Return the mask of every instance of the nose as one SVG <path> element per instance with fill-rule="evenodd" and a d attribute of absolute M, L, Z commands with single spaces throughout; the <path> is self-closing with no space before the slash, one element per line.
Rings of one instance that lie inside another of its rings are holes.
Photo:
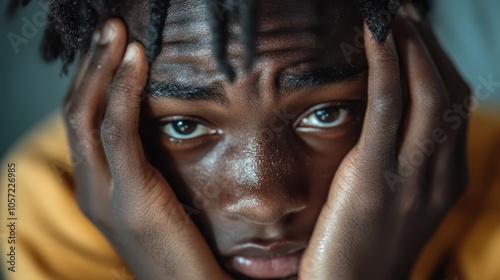
<path fill-rule="evenodd" d="M 254 197 L 254 198 L 249 197 L 247 198 L 241 199 L 236 203 L 232 203 L 225 207 L 225 211 L 227 216 L 240 219 L 249 222 L 260 225 L 268 225 L 275 224 L 289 216 L 306 208 L 304 204 L 293 202 L 289 202 L 285 203 L 278 200 L 266 199 Z"/>
<path fill-rule="evenodd" d="M 226 216 L 257 224 L 274 224 L 305 209 L 308 191 L 304 176 L 301 172 L 301 167 L 294 151 L 290 141 L 279 141 L 271 142 L 255 137 L 245 138 L 233 151 L 228 151 L 226 165 L 228 182 L 225 189 L 223 197 L 220 201 L 220 207 Z"/>

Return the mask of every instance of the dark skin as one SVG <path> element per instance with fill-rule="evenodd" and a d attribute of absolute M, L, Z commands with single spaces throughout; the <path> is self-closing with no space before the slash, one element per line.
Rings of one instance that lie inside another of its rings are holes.
<path fill-rule="evenodd" d="M 455 174 L 465 174 L 465 126 L 455 130 L 441 122 L 440 114 L 469 95 L 469 91 L 430 34 L 410 10 L 397 17 L 395 28 L 383 45 L 377 44 L 350 4 L 340 4 L 335 9 L 352 12 L 331 34 L 330 39 L 320 45 L 311 28 L 315 27 L 315 14 L 308 3 L 264 4 L 259 47 L 251 72 L 244 71 L 243 47 L 233 40 L 230 45 L 229 58 L 237 73 L 235 82 L 230 84 L 217 69 L 207 41 L 195 39 L 209 38 L 207 24 L 198 18 L 204 14 L 203 8 L 172 3 L 167 22 L 162 53 L 149 67 L 143 46 L 132 40 L 143 39 L 147 9 L 136 9 L 122 20 L 110 19 L 100 33 L 101 42 L 93 53 L 83 59 L 65 103 L 65 111 L 70 144 L 85 160 L 75 168 L 75 182 L 79 206 L 111 242 L 121 257 L 140 279 L 217 279 L 242 278 L 226 260 L 233 255 L 263 256 L 277 253 L 273 244 L 283 242 L 295 250 L 304 250 L 297 273 L 300 279 L 402 279 L 408 276 L 416 257 L 442 218 L 463 191 L 466 181 Z M 436 128 L 442 128 L 447 138 L 393 189 L 384 175 L 389 171 L 395 173 L 422 141 L 432 138 Z M 166 96 L 141 98 L 148 80 L 181 87 L 213 88 L 218 99 L 185 100 L 171 97 L 172 92 L 161 92 Z M 365 49 L 348 62 L 338 45 L 342 42 L 354 44 L 356 25 L 364 31 Z M 404 107 L 400 71 L 408 78 L 408 107 Z M 304 74 L 318 69 L 328 71 L 327 79 L 313 71 L 314 84 L 303 83 Z M 198 209 L 193 222 L 183 211 L 182 204 Z M 178 18 L 197 18 L 184 28 L 174 24 Z M 105 40 L 109 26 L 113 31 L 112 40 Z M 291 24 L 303 31 L 290 33 Z M 237 251 L 249 242 L 252 248 Z M 339 76 L 339 67 L 349 76 Z M 294 78 L 302 83 L 286 83 Z M 182 126 L 178 120 L 190 121 Z"/>

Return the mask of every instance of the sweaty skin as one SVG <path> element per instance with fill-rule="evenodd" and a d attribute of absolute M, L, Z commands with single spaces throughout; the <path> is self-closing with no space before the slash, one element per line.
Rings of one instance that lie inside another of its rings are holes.
<path fill-rule="evenodd" d="M 186 100 L 164 97 L 146 98 L 143 122 L 150 125 L 143 138 L 154 162 L 180 197 L 181 201 L 198 211 L 193 217 L 214 251 L 227 263 L 232 256 L 244 254 L 248 256 L 263 257 L 269 254 L 259 249 L 281 243 L 292 243 L 276 254 L 304 251 L 317 218 L 327 196 L 329 185 L 340 162 L 359 137 L 366 98 L 366 60 L 364 55 L 352 55 L 350 65 L 339 46 L 340 41 L 355 46 L 356 30 L 362 30 L 362 21 L 355 5 L 337 4 L 332 7 L 332 15 L 337 15 L 339 10 L 355 15 L 348 18 L 338 15 L 337 24 L 330 28 L 328 42 L 318 34 L 319 24 L 314 4 L 296 1 L 277 3 L 262 1 L 259 43 L 252 71 L 248 73 L 242 68 L 244 51 L 236 35 L 232 39 L 229 48 L 230 60 L 237 72 L 237 79 L 231 84 L 217 71 L 211 51 L 210 27 L 203 15 L 207 14 L 203 6 L 173 4 L 167 19 L 163 50 L 152 66 L 150 80 L 179 86 L 213 88 L 222 97 L 217 100 Z M 157 120 L 165 121 L 168 116 L 189 116 L 221 133 L 181 142 L 170 141 L 161 131 Z M 330 129 L 299 127 L 297 121 L 314 112 L 310 109 L 317 105 L 325 107 L 335 105 L 350 109 L 344 122 Z M 334 68 L 353 70 L 343 81 L 327 80 L 317 85 L 287 85 L 286 81 L 321 69 Z M 239 26 L 235 23 L 231 30 L 238 33 Z M 142 34 L 131 27 L 131 34 Z"/>
<path fill-rule="evenodd" d="M 316 51 L 311 43 L 320 41 L 315 6 L 309 3 L 288 1 L 281 3 L 262 3 L 259 43 L 253 69 L 248 74 L 243 68 L 244 49 L 234 36 L 229 47 L 230 61 L 237 71 L 237 79 L 231 85 L 217 70 L 211 52 L 209 24 L 204 17 L 207 13 L 202 5 L 195 8 L 173 4 L 167 19 L 163 51 L 152 66 L 150 80 L 181 86 L 215 88 L 221 100 L 185 100 L 165 97 L 147 98 L 143 108 L 147 115 L 142 120 L 152 127 L 145 130 L 144 140 L 154 163 L 162 172 L 184 203 L 200 211 L 193 217 L 218 256 L 225 258 L 240 254 L 251 256 L 265 256 L 258 247 L 269 247 L 276 243 L 294 243 L 285 250 L 301 251 L 305 248 L 327 194 L 334 173 L 342 159 L 358 140 L 366 98 L 366 60 L 364 54 L 350 57 L 352 64 L 348 63 L 338 43 L 345 42 L 355 46 L 356 28 L 362 30 L 361 16 L 340 17 L 336 26 L 331 26 L 329 44 Z M 161 132 L 158 121 L 171 116 L 188 116 L 221 131 L 220 135 L 200 137 L 193 141 L 175 142 Z M 329 129 L 298 127 L 297 121 L 314 112 L 311 107 L 337 104 L 351 109 L 346 120 L 337 127 Z M 285 80 L 316 70 L 334 68 L 353 69 L 345 80 L 337 81 L 333 80 L 312 86 L 286 86 Z M 357 7 L 337 4 L 331 12 L 333 17 L 341 10 L 356 15 Z M 131 25 L 131 34 L 144 34 L 138 31 Z M 236 33 L 239 27 L 236 23 L 231 29 Z M 310 59 L 320 53 L 319 57 Z"/>
<path fill-rule="evenodd" d="M 233 255 L 265 256 L 257 249 L 281 242 L 294 243 L 284 250 L 301 251 L 305 248 L 327 194 L 334 172 L 342 159 L 355 143 L 359 135 L 366 96 L 366 64 L 364 56 L 355 57 L 360 70 L 344 81 L 326 83 L 320 86 L 287 88 L 276 83 L 292 75 L 299 75 L 315 69 L 342 67 L 350 67 L 338 45 L 342 40 L 353 44 L 354 26 L 363 27 L 359 17 L 343 18 L 342 25 L 332 26 L 332 40 L 317 60 L 307 59 L 315 55 L 315 50 L 309 46 L 320 39 L 315 32 L 318 28 L 314 6 L 295 2 L 264 4 L 262 8 L 262 19 L 259 45 L 253 69 L 247 74 L 243 68 L 243 50 L 236 38 L 229 44 L 230 61 L 237 70 L 237 80 L 231 85 L 217 72 L 210 50 L 210 32 L 208 24 L 202 17 L 205 11 L 196 9 L 181 13 L 173 6 L 167 22 L 164 50 L 153 66 L 151 80 L 190 86 L 213 87 L 223 96 L 224 103 L 213 100 L 191 101 L 160 97 L 147 99 L 146 109 L 152 119 L 173 116 L 193 116 L 214 128 L 222 131 L 221 135 L 184 143 L 172 142 L 158 130 L 149 137 L 153 160 L 181 197 L 181 201 L 200 210 L 199 214 L 193 216 L 216 253 L 227 261 Z M 353 107 L 347 120 L 338 127 L 328 130 L 316 128 L 298 128 L 296 122 L 312 112 L 311 107 L 332 102 Z M 185 20 L 180 24 L 175 24 L 178 14 Z M 350 13 L 355 13 L 356 7 L 350 7 Z M 345 10 L 349 7 L 335 7 Z M 167 64 L 169 68 L 159 68 Z"/>
<path fill-rule="evenodd" d="M 319 35 L 314 3 L 306 1 L 262 1 L 257 54 L 251 71 L 244 70 L 244 49 L 238 41 L 238 20 L 231 21 L 232 36 L 229 47 L 229 60 L 238 75 L 232 84 L 217 69 L 211 51 L 209 26 L 205 19 L 205 6 L 199 1 L 175 1 L 170 8 L 164 33 L 164 47 L 159 57 L 148 67 L 142 45 L 134 41 L 144 41 L 148 10 L 144 2 L 127 10 L 125 21 L 111 20 L 100 30 L 97 50 L 83 61 L 65 102 L 66 122 L 71 146 L 76 147 L 96 135 L 103 143 L 89 148 L 81 165 L 74 167 L 78 202 L 83 211 L 105 235 L 139 279 L 274 279 L 298 274 L 300 279 L 401 279 L 407 277 L 418 253 L 443 216 L 460 195 L 466 181 L 452 174 L 465 174 L 465 127 L 455 130 L 441 123 L 440 113 L 467 96 L 469 91 L 436 44 L 429 44 L 430 55 L 415 26 L 405 15 L 398 16 L 395 31 L 384 45 L 374 42 L 351 1 L 338 1 L 329 10 L 333 18 L 327 34 Z M 408 175 L 393 182 L 387 182 L 387 171 L 394 175 L 425 139 L 433 139 L 436 129 L 441 129 L 449 141 L 437 143 L 438 148 Z M 354 46 L 364 39 L 366 48 L 346 57 L 340 46 L 344 43 Z M 408 77 L 408 89 L 403 90 L 400 73 Z M 403 94 L 408 91 L 409 107 L 403 107 Z M 183 208 L 188 210 L 194 223 L 184 213 Z"/>

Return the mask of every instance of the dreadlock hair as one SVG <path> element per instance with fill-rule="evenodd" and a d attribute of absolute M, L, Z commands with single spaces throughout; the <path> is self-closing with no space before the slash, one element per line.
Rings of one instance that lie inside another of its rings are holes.
<path fill-rule="evenodd" d="M 67 74 L 68 68 L 74 61 L 77 53 L 90 51 L 92 34 L 97 27 L 110 17 L 122 17 L 122 11 L 125 1 L 113 0 L 84 0 L 80 1 L 68 0 L 51 0 L 50 5 L 50 11 L 47 24 L 40 49 L 43 57 L 46 61 L 61 59 L 63 67 L 62 73 Z M 257 42 L 259 9 L 257 0 L 205 0 L 207 4 L 209 20 L 212 33 L 212 40 L 213 54 L 219 70 L 231 81 L 235 78 L 235 73 L 227 58 L 227 49 L 229 38 L 229 23 L 230 17 L 239 17 L 241 24 L 241 32 L 239 38 L 245 49 L 245 68 L 250 70 L 255 53 Z M 400 4 L 400 0 L 356 0 L 360 11 L 369 28 L 378 42 L 383 43 L 388 35 L 392 21 Z M 162 36 L 170 0 L 150 0 L 150 16 L 145 45 L 148 60 L 152 63 L 162 50 Z M 32 0 L 11 0 L 7 9 L 9 16 L 13 15 L 19 5 L 26 6 Z M 318 0 L 317 6 L 318 16 L 322 23 L 327 20 L 323 7 L 333 0 Z M 224 11 L 229 13 L 223 15 Z M 326 23 L 321 26 L 328 26 Z"/>
<path fill-rule="evenodd" d="M 235 75 L 234 71 L 226 58 L 227 54 L 227 46 L 229 39 L 229 34 L 228 25 L 229 21 L 228 16 L 221 15 L 221 12 L 228 8 L 224 5 L 222 6 L 218 6 L 217 3 L 209 3 L 213 0 L 207 0 L 207 4 L 209 15 L 209 19 L 212 32 L 212 36 L 213 54 L 215 58 L 220 71 L 222 71 L 231 82 L 234 79 Z M 226 4 L 222 2 L 218 4 Z"/>

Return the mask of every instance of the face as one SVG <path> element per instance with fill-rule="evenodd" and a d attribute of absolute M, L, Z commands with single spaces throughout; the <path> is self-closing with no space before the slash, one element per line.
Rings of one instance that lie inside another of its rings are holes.
<path fill-rule="evenodd" d="M 237 18 L 230 21 L 231 36 L 228 51 L 228 58 L 236 73 L 236 79 L 231 83 L 218 71 L 212 51 L 210 26 L 204 1 L 185 1 L 175 1 L 171 4 L 163 37 L 163 51 L 151 66 L 149 83 L 156 96 L 147 96 L 142 113 L 142 132 L 143 142 L 152 162 L 165 176 L 209 243 L 214 253 L 226 269 L 237 274 L 253 278 L 275 278 L 287 276 L 294 270 L 301 252 L 307 244 L 337 168 L 343 158 L 354 145 L 359 137 L 366 99 L 367 75 L 364 51 L 360 49 L 350 55 L 344 54 L 342 46 L 356 46 L 362 24 L 362 19 L 352 1 L 337 1 L 326 8 L 318 9 L 313 1 L 260 1 L 260 17 L 257 53 L 251 70 L 247 71 L 244 66 L 245 47 L 239 42 L 240 27 Z M 126 16 L 131 39 L 143 40 L 149 12 L 146 5 L 136 5 Z M 318 17 L 318 10 L 322 11 L 329 20 L 321 26 Z M 220 17 L 231 17 L 231 13 L 222 7 L 218 7 Z"/>

